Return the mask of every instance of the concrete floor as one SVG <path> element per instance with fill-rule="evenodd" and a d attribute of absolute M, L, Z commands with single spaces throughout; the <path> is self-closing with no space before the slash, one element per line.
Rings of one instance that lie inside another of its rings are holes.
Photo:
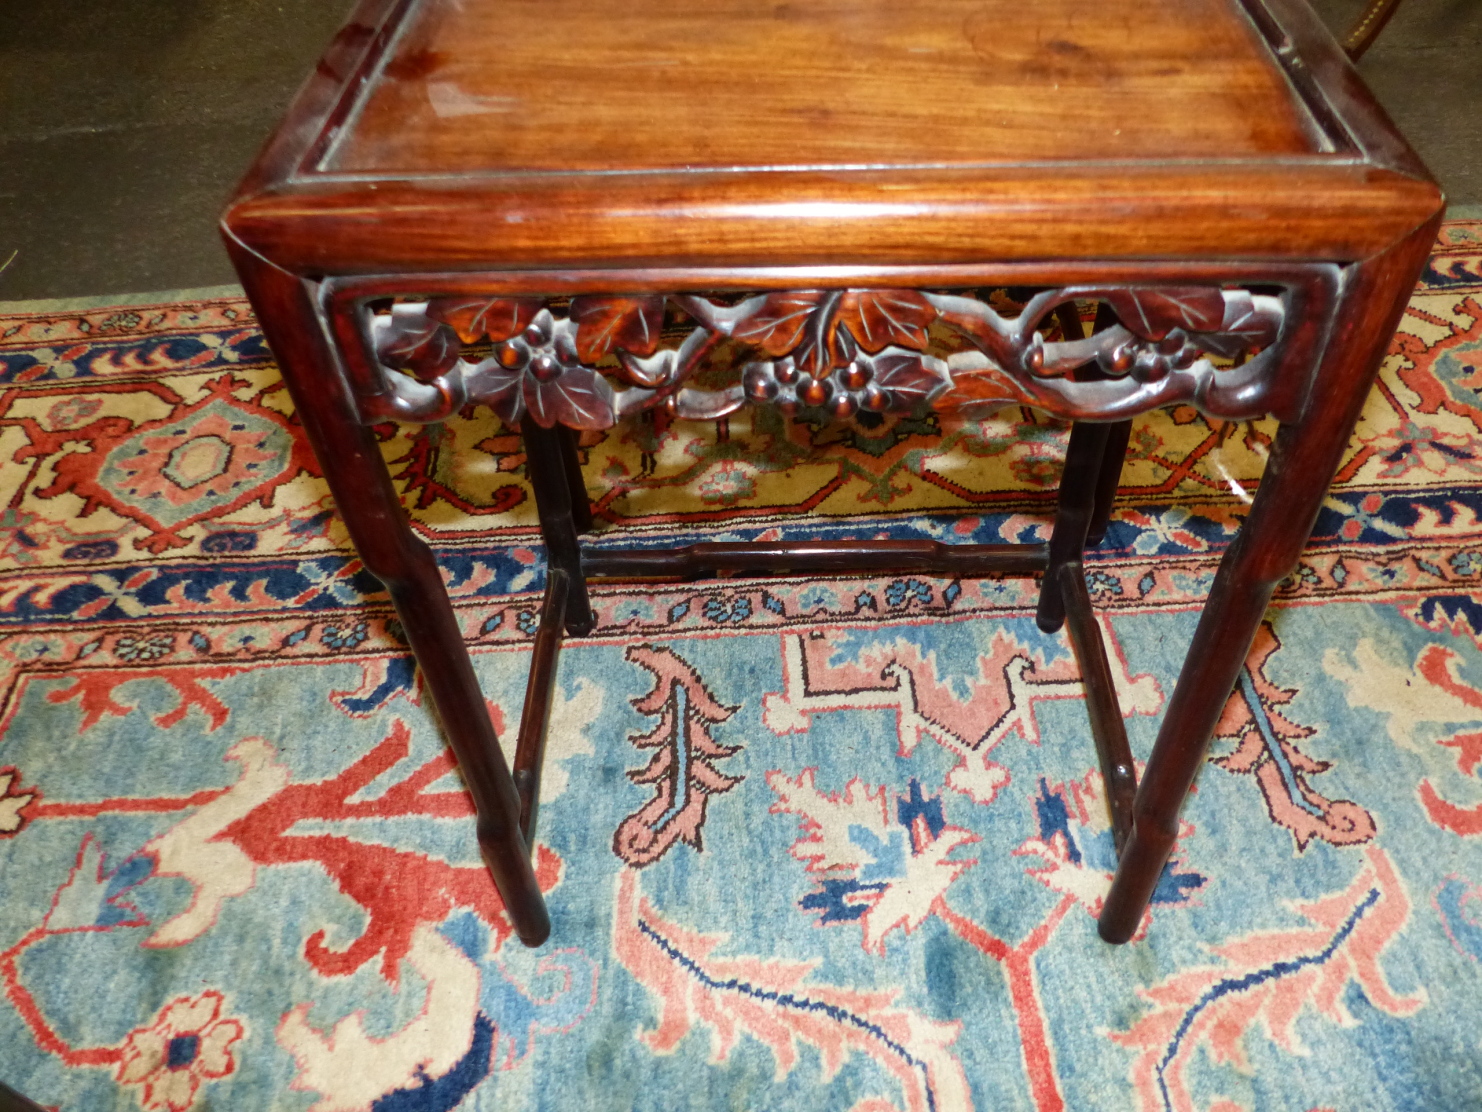
<path fill-rule="evenodd" d="M 213 285 L 235 279 L 215 235 L 215 218 L 224 199 L 349 8 L 347 0 L 28 0 L 0 4 L 0 265 L 0 300 L 114 294 Z M 1474 0 L 1407 0 L 1359 68 L 1457 204 L 1482 203 L 1482 3 Z M 1314 0 L 1329 27 L 1345 30 L 1364 0 Z"/>

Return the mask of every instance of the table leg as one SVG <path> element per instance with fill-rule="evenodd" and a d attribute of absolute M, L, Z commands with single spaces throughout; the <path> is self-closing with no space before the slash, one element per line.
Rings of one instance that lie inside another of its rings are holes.
<path fill-rule="evenodd" d="M 550 567 L 537 630 L 533 644 L 514 761 L 513 777 L 520 801 L 520 830 L 527 846 L 533 845 L 538 817 L 540 787 L 552 699 L 555 689 L 556 669 L 565 623 L 570 581 L 563 569 Z"/>
<path fill-rule="evenodd" d="M 1065 599 L 1060 583 L 1060 569 L 1072 562 L 1079 564 L 1085 549 L 1088 529 L 1092 521 L 1108 436 L 1109 425 L 1077 421 L 1072 426 L 1058 496 L 1057 512 L 1049 544 L 1049 563 L 1042 581 L 1036 616 L 1037 625 L 1044 633 L 1055 633 L 1065 622 Z"/>
<path fill-rule="evenodd" d="M 1065 597 L 1066 628 L 1082 678 L 1092 736 L 1097 753 L 1113 836 L 1114 849 L 1120 854 L 1130 832 L 1136 788 L 1135 768 L 1103 638 L 1091 603 L 1083 566 L 1078 559 L 1060 568 L 1059 585 Z"/>
<path fill-rule="evenodd" d="M 1295 568 L 1383 356 L 1435 236 L 1440 214 L 1391 249 L 1344 271 L 1340 300 L 1303 415 L 1281 428 L 1247 522 L 1221 562 L 1136 795 L 1132 828 L 1098 924 L 1103 940 L 1124 943 L 1135 933 L 1175 843 L 1179 811 L 1202 763 L 1215 726 L 1247 656 L 1275 586 Z"/>
<path fill-rule="evenodd" d="M 568 600 L 565 609 L 565 629 L 578 637 L 590 632 L 595 623 L 582 567 L 579 537 L 584 521 L 590 526 L 590 508 L 577 466 L 574 442 L 570 430 L 560 426 L 546 429 L 528 417 L 522 422 L 522 434 L 526 450 L 527 475 L 533 490 L 549 568 L 563 570 L 570 579 Z"/>
<path fill-rule="evenodd" d="M 578 534 L 585 534 L 591 531 L 593 522 L 590 500 L 585 487 L 581 471 L 579 455 L 579 430 L 565 426 L 556 426 L 561 438 L 562 464 L 569 492 L 569 498 L 574 526 Z"/>
<path fill-rule="evenodd" d="M 1106 445 L 1099 474 L 1096 481 L 1095 501 L 1085 541 L 1085 548 L 1095 548 L 1104 540 L 1128 447 L 1132 422 L 1125 420 L 1108 425 Z"/>
<path fill-rule="evenodd" d="M 1094 500 L 1082 547 L 1091 548 L 1098 546 L 1104 539 L 1130 438 L 1131 419 L 1110 423 L 1106 428 L 1104 450 L 1094 482 Z M 1074 303 L 1058 306 L 1054 312 L 1064 339 L 1071 341 L 1082 339 L 1086 336 L 1085 326 Z M 1110 306 L 1104 302 L 1098 304 L 1092 332 L 1115 326 L 1119 322 Z M 1079 382 L 1107 377 L 1092 364 L 1079 369 L 1076 376 Z M 1072 466 L 1069 451 L 1067 457 L 1067 470 Z"/>
<path fill-rule="evenodd" d="M 375 436 L 363 422 L 315 304 L 311 284 L 274 267 L 229 240 L 229 249 L 361 560 L 387 587 L 477 810 L 477 836 L 481 851 L 518 935 L 528 946 L 540 945 L 549 935 L 550 921 L 519 827 L 520 802 L 431 549 L 413 534 L 383 461 Z"/>

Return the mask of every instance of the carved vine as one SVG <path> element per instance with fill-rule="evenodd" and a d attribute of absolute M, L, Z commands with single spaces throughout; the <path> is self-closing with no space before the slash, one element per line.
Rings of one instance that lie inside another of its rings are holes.
<path fill-rule="evenodd" d="M 369 343 L 382 378 L 380 391 L 365 400 L 368 417 L 435 422 L 471 403 L 485 403 L 510 424 L 528 415 L 544 427 L 607 428 L 626 414 L 661 406 L 672 416 L 714 420 L 750 402 L 825 412 L 841 419 L 932 404 L 980 412 L 1023 403 L 1066 417 L 1110 419 L 1184 401 L 1216 417 L 1243 418 L 1261 414 L 1285 314 L 1283 298 L 1239 288 L 1151 287 L 1068 287 L 1036 293 L 1015 317 L 1006 317 L 975 295 L 896 289 L 769 292 L 730 303 L 694 295 L 577 296 L 560 309 L 541 298 L 435 298 L 365 313 Z M 1071 303 L 1104 303 L 1119 321 L 1082 338 L 1046 339 L 1056 310 Z M 737 385 L 700 390 L 687 384 L 719 344 L 729 341 L 750 354 Z M 933 324 L 948 325 L 971 346 L 944 359 L 929 353 Z M 665 316 L 672 306 L 694 325 L 677 346 L 664 346 Z M 1211 357 L 1238 361 L 1234 367 L 1218 367 Z"/>

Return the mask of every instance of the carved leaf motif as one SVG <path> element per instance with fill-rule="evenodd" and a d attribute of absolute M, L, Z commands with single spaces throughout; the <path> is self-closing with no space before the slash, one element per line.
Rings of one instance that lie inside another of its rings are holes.
<path fill-rule="evenodd" d="M 433 379 L 444 373 L 456 364 L 461 354 L 461 346 L 452 330 L 419 314 L 415 316 L 394 314 L 391 326 L 379 339 L 376 355 L 382 364 L 393 369 L 409 371 L 422 379 Z"/>
<path fill-rule="evenodd" d="M 605 429 L 615 424 L 614 393 L 609 383 L 597 371 L 584 367 L 569 368 L 552 380 L 541 382 L 534 375 L 526 374 L 523 387 L 524 399 L 531 415 L 541 426 L 549 428 L 556 424 L 582 429 Z"/>
<path fill-rule="evenodd" d="M 756 300 L 754 310 L 736 324 L 732 334 L 737 340 L 756 345 L 770 356 L 781 357 L 793 351 L 803 339 L 813 314 L 827 295 L 819 291 L 770 293 Z"/>
<path fill-rule="evenodd" d="M 1192 341 L 1206 351 L 1232 359 L 1244 351 L 1268 346 L 1277 339 L 1281 322 L 1280 315 L 1266 310 L 1245 290 L 1233 290 L 1224 293 L 1225 308 L 1222 321 L 1217 332 L 1191 336 Z"/>
<path fill-rule="evenodd" d="M 642 357 L 650 356 L 658 349 L 663 321 L 664 299 L 661 295 L 637 296 L 583 296 L 572 299 L 569 314 L 577 323 L 577 353 L 582 362 L 596 362 L 616 349 L 622 349 Z"/>
<path fill-rule="evenodd" d="M 1127 328 L 1143 338 L 1153 340 L 1163 339 L 1174 327 L 1196 332 L 1218 331 L 1224 319 L 1225 303 L 1222 292 L 1218 288 L 1202 287 L 1154 287 L 1109 291 L 1103 296 Z"/>
<path fill-rule="evenodd" d="M 544 306 L 541 298 L 476 298 L 433 300 L 429 307 L 429 315 L 449 325 L 464 343 L 474 343 L 485 337 L 496 343 L 508 339 L 523 329 Z"/>
<path fill-rule="evenodd" d="M 892 344 L 896 344 L 924 351 L 928 344 L 927 329 L 938 313 L 935 308 L 921 292 L 910 290 L 865 290 L 846 292 L 839 307 L 838 318 L 849 330 L 862 348 L 873 354 Z"/>
<path fill-rule="evenodd" d="M 1033 404 L 1035 396 L 1011 375 L 995 366 L 990 365 L 964 372 L 958 371 L 953 376 L 953 408 L 979 412 L 987 412 L 1005 406 L 1017 404 Z"/>
<path fill-rule="evenodd" d="M 893 409 L 904 410 L 927 401 L 952 383 L 943 363 L 917 354 L 898 351 L 877 356 L 873 361 L 876 383 L 891 395 Z"/>
<path fill-rule="evenodd" d="M 837 320 L 829 323 L 821 343 L 817 327 L 810 327 L 806 330 L 803 341 L 793 352 L 793 359 L 800 370 L 819 378 L 826 376 L 832 368 L 845 365 L 853 359 L 858 349 L 849 331 L 837 327 Z M 814 325 L 818 323 L 815 316 Z"/>
<path fill-rule="evenodd" d="M 526 373 L 522 370 L 506 368 L 491 359 L 479 365 L 477 375 L 470 384 L 470 392 L 480 404 L 489 405 L 506 424 L 513 426 L 519 422 L 524 410 L 522 383 Z"/>

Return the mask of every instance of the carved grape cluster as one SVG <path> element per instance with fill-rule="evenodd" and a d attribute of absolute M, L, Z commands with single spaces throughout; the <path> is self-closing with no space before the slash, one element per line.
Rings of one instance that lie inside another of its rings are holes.
<path fill-rule="evenodd" d="M 1146 383 L 1159 382 L 1174 370 L 1188 369 L 1205 354 L 1182 329 L 1175 329 L 1159 340 L 1131 339 L 1099 354 L 1098 362 L 1102 370 L 1113 377 L 1131 376 L 1135 381 Z"/>
<path fill-rule="evenodd" d="M 558 423 L 579 428 L 605 428 L 615 423 L 614 392 L 603 376 L 589 365 L 624 343 L 650 353 L 657 347 L 663 298 L 623 299 L 592 297 L 572 299 L 565 316 L 558 318 L 539 298 L 436 299 L 426 303 L 398 303 L 373 331 L 377 358 L 386 367 L 408 371 L 441 391 L 445 399 L 438 416 L 470 399 L 490 405 L 505 421 L 515 425 L 528 414 L 546 428 Z M 494 343 L 493 357 L 475 364 L 460 364 L 462 346 L 485 340 Z"/>
<path fill-rule="evenodd" d="M 928 329 L 938 313 L 924 293 L 908 290 L 849 290 L 845 291 L 808 291 L 765 295 L 741 304 L 744 314 L 733 328 L 733 336 L 754 344 L 774 359 L 749 363 L 743 371 L 743 386 L 748 399 L 775 404 L 789 414 L 801 407 L 822 410 L 841 420 L 858 414 L 911 409 L 945 391 L 952 383 L 944 362 L 922 354 L 929 344 Z"/>
<path fill-rule="evenodd" d="M 888 349 L 875 357 L 857 350 L 849 361 L 816 375 L 799 369 L 792 357 L 748 364 L 742 373 L 746 397 L 756 402 L 770 402 L 789 415 L 801 407 L 825 410 L 836 418 L 847 419 L 862 411 L 875 413 L 910 409 L 949 387 L 951 380 L 944 362 L 910 352 Z"/>
<path fill-rule="evenodd" d="M 552 382 L 565 373 L 583 371 L 577 352 L 575 323 L 569 319 L 558 321 L 548 309 L 542 308 L 522 331 L 499 345 L 495 357 L 502 367 L 511 371 L 527 371 L 540 383 Z"/>
<path fill-rule="evenodd" d="M 1197 287 L 1133 289 L 1111 292 L 1105 297 L 1131 334 L 1127 340 L 1099 353 L 1098 362 L 1104 372 L 1116 377 L 1128 375 L 1142 383 L 1157 383 L 1174 371 L 1188 369 L 1208 353 L 1230 357 L 1272 344 L 1278 333 L 1282 316 L 1265 297 L 1258 302 L 1248 291 Z"/>

